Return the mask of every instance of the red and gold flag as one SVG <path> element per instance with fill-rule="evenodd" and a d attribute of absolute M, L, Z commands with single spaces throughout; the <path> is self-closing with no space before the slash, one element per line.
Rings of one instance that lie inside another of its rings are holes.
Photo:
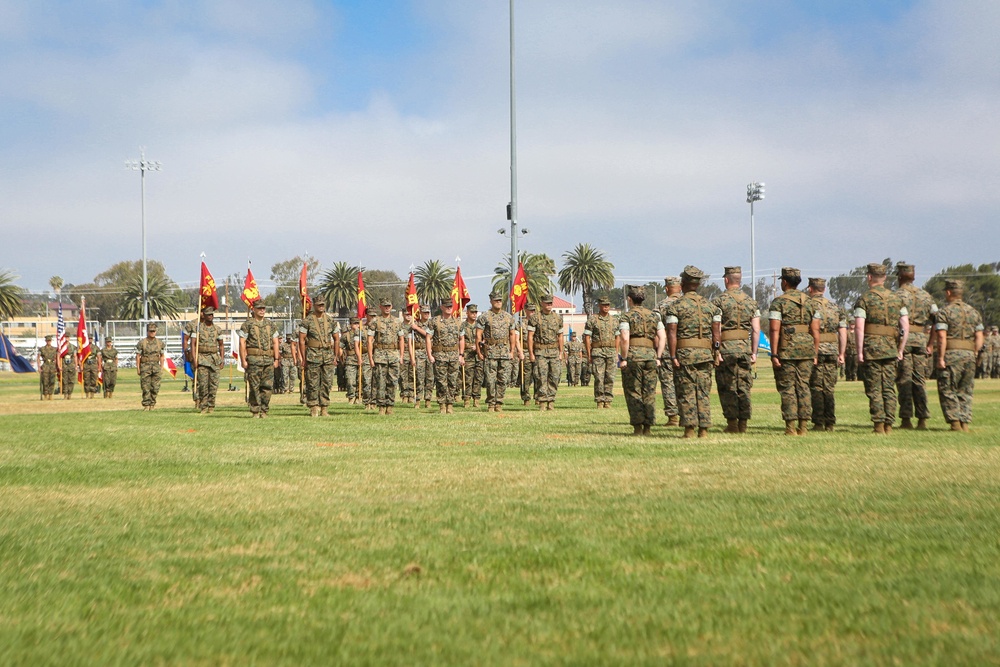
<path fill-rule="evenodd" d="M 461 316 L 462 311 L 466 305 L 472 300 L 461 274 L 460 267 L 457 266 L 454 281 L 453 288 L 451 293 L 453 308 L 453 317 L 457 318 Z"/>
<path fill-rule="evenodd" d="M 407 310 L 413 318 L 417 318 L 419 311 L 419 302 L 413 272 L 411 272 L 409 276 L 409 280 L 406 292 L 406 306 Z"/>
<path fill-rule="evenodd" d="M 246 304 L 249 309 L 252 303 L 260 298 L 259 290 L 255 279 L 249 266 L 243 289 L 240 299 Z"/>
<path fill-rule="evenodd" d="M 200 293 L 201 305 L 200 303 L 201 310 L 210 306 L 218 311 L 219 305 L 218 296 L 214 279 L 203 261 L 201 267 Z"/>
<path fill-rule="evenodd" d="M 358 271 L 357 303 L 358 301 L 357 310 L 357 315 L 359 319 L 364 319 L 367 312 L 367 305 L 366 294 L 363 279 L 362 271 Z"/>
<path fill-rule="evenodd" d="M 89 358 L 92 353 L 90 340 L 86 326 L 85 307 L 85 296 L 81 300 L 77 334 L 77 355 L 79 363 L 78 380 L 79 384 L 83 382 L 83 374 L 82 370 L 84 362 Z"/>
<path fill-rule="evenodd" d="M 512 310 L 515 314 L 521 312 L 527 303 L 528 297 L 528 289 L 527 276 L 524 268 L 523 263 L 519 263 L 510 294 Z"/>
<path fill-rule="evenodd" d="M 307 282 L 308 278 L 308 267 L 307 262 L 304 262 L 300 275 L 299 282 L 299 290 L 303 313 L 303 318 L 311 309 L 312 305 L 312 301 L 308 294 L 308 286 Z"/>

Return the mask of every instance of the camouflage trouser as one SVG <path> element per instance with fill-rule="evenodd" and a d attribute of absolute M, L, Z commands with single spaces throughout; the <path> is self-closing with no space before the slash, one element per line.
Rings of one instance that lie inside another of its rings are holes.
<path fill-rule="evenodd" d="M 898 390 L 899 414 L 900 419 L 911 419 L 915 416 L 919 419 L 926 419 L 930 417 L 927 401 L 926 384 L 930 367 L 931 360 L 924 350 L 915 351 L 912 347 L 904 352 L 903 360 L 898 364 L 897 386 Z"/>
<path fill-rule="evenodd" d="M 783 421 L 809 420 L 812 413 L 810 383 L 813 366 L 813 359 L 786 359 L 782 358 L 780 367 L 774 369 L 774 376 L 777 390 L 781 400 L 781 413 Z"/>
<path fill-rule="evenodd" d="M 592 373 L 592 367 L 587 361 L 582 362 L 580 380 L 582 386 L 588 386 L 590 382 Z"/>
<path fill-rule="evenodd" d="M 44 366 L 40 374 L 40 379 L 42 394 L 47 396 L 54 394 L 58 371 L 54 366 Z"/>
<path fill-rule="evenodd" d="M 346 363 L 339 358 L 336 363 L 336 368 L 335 375 L 337 383 L 337 391 L 346 391 Z"/>
<path fill-rule="evenodd" d="M 118 371 L 116 367 L 109 369 L 106 365 L 103 374 L 103 389 L 106 396 L 114 392 L 116 385 Z"/>
<path fill-rule="evenodd" d="M 507 384 L 506 386 L 510 387 L 514 386 L 522 388 L 525 384 L 520 376 L 520 371 L 521 365 L 519 360 L 515 358 L 511 362 L 508 367 Z M 534 387 L 534 375 L 533 370 L 529 372 L 525 366 L 525 375 L 529 378 L 528 382 Z M 531 363 L 526 355 L 525 364 Z M 533 390 L 537 396 L 537 388 Z"/>
<path fill-rule="evenodd" d="M 536 356 L 534 371 L 538 386 L 538 401 L 546 403 L 554 402 L 562 374 L 562 366 L 561 359 L 557 356 Z"/>
<path fill-rule="evenodd" d="M 818 363 L 813 369 L 810 380 L 810 384 L 812 408 L 812 423 L 820 425 L 832 425 L 836 423 L 835 408 L 835 388 L 839 375 L 839 365 L 836 355 L 819 355 Z"/>
<path fill-rule="evenodd" d="M 283 359 L 281 363 L 281 368 L 284 380 L 284 393 L 291 393 L 297 388 L 298 382 L 298 370 L 292 359 Z"/>
<path fill-rule="evenodd" d="M 502 405 L 510 373 L 512 362 L 508 357 L 498 359 L 494 358 L 487 358 L 484 362 L 484 371 L 487 400 L 488 405 Z"/>
<path fill-rule="evenodd" d="M 248 403 L 252 414 L 262 413 L 266 414 L 269 409 L 269 404 L 272 394 L 274 377 L 273 358 L 268 356 L 261 357 L 251 356 L 248 360 L 248 365 L 245 371 L 245 377 L 248 387 Z"/>
<path fill-rule="evenodd" d="M 753 372 L 749 355 L 739 354 L 723 355 L 720 365 L 715 370 L 716 383 L 720 401 L 724 416 L 728 420 L 750 420 L 752 415 L 751 392 L 753 384 Z"/>
<path fill-rule="evenodd" d="M 622 382 L 626 404 L 629 414 L 630 424 L 634 426 L 640 425 L 651 426 L 655 423 L 657 374 L 656 360 L 647 360 L 629 359 L 622 372 Z M 602 359 L 610 362 L 614 359 Z"/>
<path fill-rule="evenodd" d="M 658 371 L 665 415 L 669 417 L 677 416 L 679 412 L 678 408 L 674 376 L 675 368 L 669 358 L 663 357 L 661 361 Z"/>
<path fill-rule="evenodd" d="M 65 398 L 70 398 L 73 392 L 77 378 L 77 374 L 75 370 L 68 370 L 64 369 L 62 376 L 62 393 Z"/>
<path fill-rule="evenodd" d="M 710 394 L 711 390 L 713 361 L 682 365 L 674 368 L 674 382 L 679 414 L 679 421 L 681 426 L 696 426 L 700 428 L 709 428 L 711 424 Z"/>
<path fill-rule="evenodd" d="M 197 371 L 197 383 L 196 392 L 191 392 L 199 409 L 211 408 L 215 407 L 220 378 L 221 358 L 217 355 L 199 355 L 199 363 Z M 266 358 L 270 363 L 271 357 Z"/>
<path fill-rule="evenodd" d="M 436 399 L 439 404 L 449 405 L 454 403 L 459 391 L 459 382 L 460 364 L 456 353 L 453 358 L 446 359 L 441 357 L 435 357 L 434 372 L 436 383 Z"/>
<path fill-rule="evenodd" d="M 849 350 L 845 357 L 844 373 L 846 381 L 856 381 L 858 378 L 858 364 L 856 352 L 852 354 Z"/>
<path fill-rule="evenodd" d="M 483 374 L 484 362 L 478 359 L 477 354 L 465 355 L 466 362 L 465 365 L 462 395 L 463 400 L 472 398 L 477 400 L 481 398 L 483 379 Z"/>
<path fill-rule="evenodd" d="M 971 423 L 972 413 L 972 402 L 974 386 L 975 362 L 974 353 L 967 351 L 954 350 L 945 352 L 946 369 L 938 369 L 937 378 L 939 400 L 945 420 L 950 423 L 956 421 L 967 424 Z"/>
<path fill-rule="evenodd" d="M 154 364 L 144 365 L 140 370 L 140 383 L 142 394 L 142 406 L 155 406 L 157 397 L 160 387 L 162 370 L 159 365 Z"/>
<path fill-rule="evenodd" d="M 348 400 L 352 400 L 357 397 L 357 390 L 359 370 L 359 366 L 355 363 L 346 363 L 345 368 L 346 394 Z"/>
<path fill-rule="evenodd" d="M 335 370 L 335 360 L 331 351 L 317 350 L 312 359 L 307 359 L 304 388 L 306 399 L 306 405 L 310 407 L 325 407 L 329 405 Z M 311 353 L 307 349 L 307 354 Z"/>
<path fill-rule="evenodd" d="M 400 366 L 398 356 L 394 356 L 385 361 L 376 361 L 374 369 L 374 385 L 375 393 L 374 402 L 380 407 L 389 407 L 394 406 Z"/>
<path fill-rule="evenodd" d="M 363 358 L 363 362 L 361 367 L 362 373 L 361 397 L 363 405 L 375 405 L 376 401 L 376 394 L 374 382 L 374 368 L 368 363 L 367 359 Z"/>
<path fill-rule="evenodd" d="M 99 391 L 100 387 L 98 380 L 99 368 L 95 365 L 93 366 L 85 366 L 83 373 L 84 379 L 84 384 L 85 392 L 96 394 Z"/>
<path fill-rule="evenodd" d="M 893 424 L 897 408 L 897 398 L 895 381 L 897 374 L 897 359 L 893 357 L 888 359 L 866 360 L 862 368 L 865 392 L 869 399 L 870 414 L 872 422 L 879 423 Z"/>
<path fill-rule="evenodd" d="M 400 367 L 399 394 L 401 398 L 411 398 L 413 395 L 414 375 L 414 364 L 410 362 L 408 354 L 404 356 L 404 362 Z"/>
<path fill-rule="evenodd" d="M 520 396 L 522 401 L 538 400 L 538 387 L 535 378 L 535 363 L 527 357 L 523 361 L 516 359 L 513 362 L 514 370 L 519 373 L 513 384 L 520 386 Z"/>
<path fill-rule="evenodd" d="M 428 401 L 432 398 L 434 383 L 434 369 L 427 356 L 425 351 L 421 353 L 418 350 L 415 354 L 416 358 L 417 372 L 415 400 L 423 400 Z"/>
<path fill-rule="evenodd" d="M 613 399 L 615 372 L 616 372 L 616 360 L 614 356 L 599 356 L 593 355 L 594 399 L 596 403 L 611 403 Z"/>
<path fill-rule="evenodd" d="M 579 380 L 581 368 L 581 360 L 578 358 L 571 358 L 567 363 L 567 381 L 569 385 L 574 386 L 579 384 Z"/>

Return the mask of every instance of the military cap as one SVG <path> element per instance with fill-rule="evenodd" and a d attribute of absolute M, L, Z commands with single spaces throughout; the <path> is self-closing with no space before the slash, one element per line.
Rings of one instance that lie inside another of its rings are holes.
<path fill-rule="evenodd" d="M 600 296 L 597 301 L 598 305 L 611 305 L 611 303 L 610 299 L 606 296 Z"/>
<path fill-rule="evenodd" d="M 351 316 L 349 319 L 349 324 L 353 325 L 355 324 L 359 324 L 360 322 L 359 318 L 356 316 Z"/>
<path fill-rule="evenodd" d="M 389 298 L 384 297 L 379 299 L 379 303 L 380 307 L 389 306 L 393 305 L 392 304 L 391 299 Z"/>
<path fill-rule="evenodd" d="M 724 276 L 738 275 L 742 275 L 742 271 L 741 266 L 728 266 L 724 268 Z"/>
<path fill-rule="evenodd" d="M 152 331 L 157 331 L 157 325 L 154 323 L 148 323 L 146 328 L 147 332 Z"/>
<path fill-rule="evenodd" d="M 206 307 L 202 309 L 202 314 L 205 315 L 213 315 L 215 312 L 215 308 L 211 306 L 206 306 Z"/>
<path fill-rule="evenodd" d="M 994 332 L 1000 332 L 1000 328 L 997 328 L 999 327 L 995 325 L 991 327 L 991 331 Z"/>
<path fill-rule="evenodd" d="M 816 278 L 810 277 L 808 280 L 809 287 L 814 289 L 821 290 L 825 290 L 826 284 L 826 278 Z"/>
<path fill-rule="evenodd" d="M 901 261 L 896 263 L 896 274 L 909 274 L 915 272 L 915 265 Z"/>
<path fill-rule="evenodd" d="M 429 305 L 427 304 L 424 304 L 420 305 L 420 312 L 423 313 L 430 313 L 431 309 Z"/>
<path fill-rule="evenodd" d="M 317 306 L 321 305 L 325 306 L 326 304 L 325 298 L 321 297 L 318 297 L 313 300 L 313 305 Z"/>
<path fill-rule="evenodd" d="M 466 307 L 466 311 L 469 312 L 478 312 L 478 306 L 475 304 L 469 303 Z"/>
<path fill-rule="evenodd" d="M 535 311 L 536 309 L 536 305 L 532 303 L 528 303 L 525 307 L 527 311 Z"/>
<path fill-rule="evenodd" d="M 571 331 L 569 335 L 571 337 L 569 338 L 573 338 L 577 335 L 575 331 Z"/>
<path fill-rule="evenodd" d="M 448 299 L 442 299 L 440 302 L 440 307 L 454 307 L 454 303 L 451 298 L 446 298 Z"/>
<path fill-rule="evenodd" d="M 670 287 L 678 287 L 681 283 L 681 278 L 678 276 L 667 276 L 664 280 L 665 286 Z"/>
<path fill-rule="evenodd" d="M 266 308 L 266 303 L 261 299 L 256 299 L 251 303 L 251 307 L 254 309 L 261 308 Z"/>
<path fill-rule="evenodd" d="M 549 303 L 549 304 L 553 303 L 554 299 L 553 295 L 549 294 L 545 294 L 539 299 L 543 303 Z"/>
<path fill-rule="evenodd" d="M 494 291 L 490 293 L 489 297 L 491 301 L 498 300 L 503 300 L 504 296 L 502 292 L 498 291 Z"/>
<path fill-rule="evenodd" d="M 628 285 L 626 288 L 627 296 L 634 299 L 638 297 L 644 299 L 645 297 L 645 287 L 641 285 Z"/>
<path fill-rule="evenodd" d="M 53 338 L 53 336 L 51 335 L 46 335 L 45 338 L 46 341 L 51 341 Z"/>
<path fill-rule="evenodd" d="M 798 268 L 790 267 L 783 267 L 781 270 L 781 279 L 801 279 L 801 273 Z"/>
<path fill-rule="evenodd" d="M 686 265 L 681 274 L 681 279 L 691 282 L 699 282 L 708 277 L 705 273 L 693 265 Z"/>
<path fill-rule="evenodd" d="M 962 291 L 964 288 L 964 281 L 959 279 L 945 279 L 945 289 L 949 291 Z"/>
<path fill-rule="evenodd" d="M 872 276 L 883 276 L 887 275 L 887 271 L 885 265 L 880 263 L 873 263 L 875 262 L 867 264 L 867 273 Z"/>

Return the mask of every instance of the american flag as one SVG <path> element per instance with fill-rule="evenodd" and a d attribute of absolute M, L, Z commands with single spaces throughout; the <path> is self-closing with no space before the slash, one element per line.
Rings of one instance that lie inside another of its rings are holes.
<path fill-rule="evenodd" d="M 69 346 L 65 331 L 65 320 L 64 320 L 62 307 L 60 302 L 58 306 L 57 317 L 57 340 L 58 356 L 61 357 L 65 356 L 68 352 Z"/>

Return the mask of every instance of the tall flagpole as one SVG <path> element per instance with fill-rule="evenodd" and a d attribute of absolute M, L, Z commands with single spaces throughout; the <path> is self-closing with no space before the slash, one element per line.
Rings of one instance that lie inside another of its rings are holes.
<path fill-rule="evenodd" d="M 510 282 L 509 294 L 513 294 L 516 269 L 518 264 L 517 243 L 517 170 L 516 147 L 516 104 L 515 81 L 514 4 L 514 0 L 509 0 L 510 64 L 510 151 L 511 198 L 508 206 L 507 215 L 511 225 Z M 513 302 L 511 298 L 511 307 L 513 313 Z"/>

